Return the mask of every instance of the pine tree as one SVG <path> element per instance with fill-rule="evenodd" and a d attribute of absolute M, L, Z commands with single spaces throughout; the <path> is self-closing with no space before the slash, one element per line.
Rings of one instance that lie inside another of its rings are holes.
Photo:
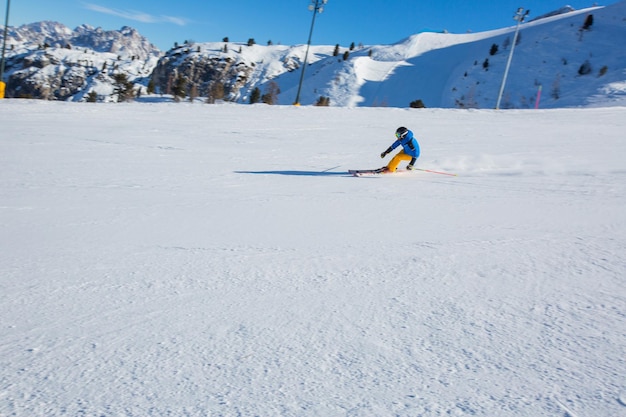
<path fill-rule="evenodd" d="M 330 104 L 330 98 L 328 97 L 322 96 L 321 95 L 315 105 L 318 106 L 329 106 Z"/>
<path fill-rule="evenodd" d="M 184 76 L 180 75 L 175 79 L 175 80 L 172 93 L 173 93 L 175 101 L 179 101 L 187 96 L 186 89 L 187 82 Z"/>
<path fill-rule="evenodd" d="M 223 100 L 225 96 L 225 92 L 226 90 L 225 85 L 221 82 L 214 80 L 211 84 L 208 91 L 206 103 L 213 104 L 218 100 Z"/>
<path fill-rule="evenodd" d="M 266 93 L 261 97 L 263 103 L 271 105 L 278 104 L 278 94 L 280 94 L 280 89 L 278 85 L 275 81 L 271 81 L 268 85 L 266 89 Z"/>
<path fill-rule="evenodd" d="M 249 101 L 251 105 L 252 104 L 259 103 L 261 100 L 261 90 L 257 87 L 256 87 L 252 90 Z"/>
<path fill-rule="evenodd" d="M 87 95 L 87 100 L 85 100 L 89 103 L 96 103 L 97 101 L 98 95 L 95 91 L 91 90 Z"/>
<path fill-rule="evenodd" d="M 599 74 L 598 76 L 600 77 L 605 75 L 606 74 L 608 70 L 608 66 L 604 65 L 606 66 L 604 66 L 600 69 Z"/>
<path fill-rule="evenodd" d="M 580 75 L 587 75 L 591 73 L 592 71 L 591 62 L 590 64 L 589 60 L 586 60 L 579 68 L 578 73 Z"/>
<path fill-rule="evenodd" d="M 189 91 L 189 99 L 192 104 L 198 96 L 198 89 L 196 84 L 194 83 L 193 83 L 190 88 Z"/>
<path fill-rule="evenodd" d="M 123 102 L 133 100 L 134 96 L 133 84 L 129 81 L 125 73 L 119 73 L 114 75 L 114 92 L 117 96 L 118 102 Z"/>

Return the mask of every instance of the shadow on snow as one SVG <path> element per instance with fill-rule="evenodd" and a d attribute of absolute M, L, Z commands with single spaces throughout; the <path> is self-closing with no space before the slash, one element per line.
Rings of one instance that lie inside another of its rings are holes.
<path fill-rule="evenodd" d="M 282 175 L 293 176 L 347 176 L 352 175 L 345 171 L 341 172 L 319 171 L 308 171 L 286 170 L 272 170 L 270 171 L 234 171 L 235 173 L 244 174 Z"/>

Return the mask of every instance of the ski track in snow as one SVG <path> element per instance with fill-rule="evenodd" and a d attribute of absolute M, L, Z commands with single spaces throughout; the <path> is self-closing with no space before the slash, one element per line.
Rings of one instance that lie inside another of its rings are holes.
<path fill-rule="evenodd" d="M 219 416 L 248 415 L 315 416 L 617 416 L 626 413 L 626 294 L 624 283 L 626 268 L 626 175 L 625 108 L 495 112 L 487 111 L 370 109 L 170 104 L 95 105 L 7 100 L 0 103 L 0 245 L 0 416 Z M 457 173 L 455 178 L 423 172 L 372 178 L 351 178 L 346 170 L 381 167 L 379 153 L 391 143 L 398 124 L 414 129 L 422 147 L 419 167 Z"/>

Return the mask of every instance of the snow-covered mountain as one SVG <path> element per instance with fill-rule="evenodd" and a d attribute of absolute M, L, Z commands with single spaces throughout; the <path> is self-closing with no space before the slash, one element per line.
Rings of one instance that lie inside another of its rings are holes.
<path fill-rule="evenodd" d="M 377 106 L 408 107 L 411 102 L 421 99 L 426 106 L 447 108 L 462 107 L 494 108 L 514 35 L 515 26 L 504 29 L 473 34 L 423 33 L 412 36 L 396 44 L 370 46 L 351 52 L 348 61 L 328 56 L 328 49 L 314 48 L 313 64 L 308 69 L 302 92 L 302 103 L 312 103 L 321 95 L 330 97 L 331 105 L 346 106 Z M 543 91 L 539 105 L 552 108 L 600 104 L 626 103 L 626 51 L 623 47 L 623 41 L 626 37 L 626 0 L 608 7 L 598 7 L 561 14 L 522 24 L 503 97 L 502 107 L 527 108 L 535 105 L 540 85 Z M 283 92 L 280 97 L 281 103 L 289 103 L 296 97 L 297 75 L 287 73 L 275 78 Z M 582 29 L 589 16 L 593 16 L 593 24 L 586 29 Z"/>
<path fill-rule="evenodd" d="M 58 22 L 44 21 L 9 29 L 7 40 L 10 47 L 19 51 L 35 49 L 45 47 L 70 48 L 87 48 L 97 52 L 106 53 L 115 53 L 124 58 L 135 58 L 145 60 L 153 56 L 159 56 L 161 52 L 136 30 L 126 26 L 118 30 L 107 31 L 84 24 L 73 30 Z"/>
<path fill-rule="evenodd" d="M 96 93 L 101 101 L 116 100 L 115 87 L 115 74 L 123 74 L 130 80 L 137 84 L 137 89 L 146 83 L 161 53 L 159 50 L 133 28 L 125 27 L 118 31 L 108 31 L 86 25 L 80 26 L 73 30 L 59 23 L 46 21 L 10 28 L 7 39 L 8 50 L 7 59 L 7 96 L 59 100 L 84 101 L 90 92 Z"/>
<path fill-rule="evenodd" d="M 10 30 L 10 39 L 8 95 L 81 101 L 91 92 L 97 92 L 100 101 L 117 100 L 113 76 L 124 72 L 137 91 L 145 92 L 151 80 L 157 93 L 199 96 L 249 103 L 255 90 L 265 94 L 272 90 L 279 104 L 292 104 L 296 97 L 306 46 L 262 45 L 232 42 L 215 42 L 184 44 L 162 54 L 133 29 L 123 27 L 121 31 L 105 31 L 84 25 L 72 31 L 57 23 L 43 22 Z M 312 45 L 300 97 L 301 104 L 313 104 L 323 97 L 333 106 L 376 106 L 407 107 L 419 101 L 428 107 L 461 108 L 491 108 L 495 105 L 514 37 L 515 25 L 501 30 L 467 34 L 419 33 L 392 45 L 367 45 L 352 49 L 330 45 Z M 594 7 L 577 11 L 567 6 L 535 18 L 521 25 L 501 104 L 501 108 L 551 108 L 596 105 L 617 105 L 626 103 L 626 52 L 621 44 L 626 35 L 626 0 L 608 7 Z"/>

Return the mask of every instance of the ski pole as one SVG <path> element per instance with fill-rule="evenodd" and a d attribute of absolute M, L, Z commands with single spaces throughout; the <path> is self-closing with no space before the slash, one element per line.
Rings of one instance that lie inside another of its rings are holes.
<path fill-rule="evenodd" d="M 444 172 L 432 170 L 427 169 L 413 168 L 416 170 L 432 173 L 444 175 L 451 176 L 457 176 L 457 174 Z"/>

